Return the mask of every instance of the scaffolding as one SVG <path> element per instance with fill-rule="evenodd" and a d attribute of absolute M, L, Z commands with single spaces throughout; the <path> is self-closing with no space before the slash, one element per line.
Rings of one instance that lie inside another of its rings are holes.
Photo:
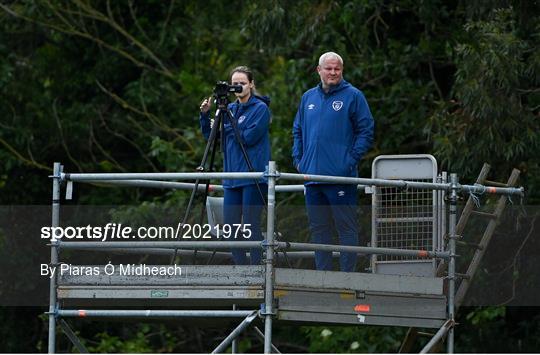
<path fill-rule="evenodd" d="M 254 328 L 264 340 L 264 353 L 278 352 L 272 343 L 273 322 L 302 322 L 336 324 L 383 325 L 434 328 L 438 330 L 422 352 L 430 351 L 432 345 L 446 336 L 448 353 L 452 353 L 454 345 L 456 236 L 457 193 L 486 193 L 511 196 L 524 194 L 522 188 L 459 184 L 457 174 L 451 174 L 448 182 L 407 181 L 398 179 L 352 178 L 277 172 L 275 162 L 269 162 L 267 171 L 247 173 L 65 173 L 60 163 L 54 163 L 52 201 L 52 227 L 60 227 L 60 206 L 61 184 L 66 183 L 66 198 L 71 199 L 74 182 L 87 183 L 107 183 L 112 185 L 180 189 L 192 189 L 195 185 L 170 180 L 250 179 L 267 178 L 268 184 L 266 238 L 261 242 L 254 241 L 122 242 L 79 242 L 51 240 L 50 266 L 58 266 L 60 262 L 59 254 L 61 250 L 97 250 L 102 251 L 121 250 L 169 253 L 177 249 L 184 250 L 221 251 L 236 248 L 262 248 L 265 254 L 263 265 L 241 266 L 201 266 L 179 265 L 188 277 L 179 278 L 160 276 L 143 278 L 122 275 L 117 272 L 108 275 L 102 272 L 97 276 L 54 275 L 50 281 L 48 351 L 53 354 L 56 349 L 56 328 L 57 322 L 71 341 L 80 351 L 86 351 L 63 318 L 191 318 L 206 318 L 243 319 L 236 328 L 213 350 L 217 353 L 225 351 L 235 340 L 238 335 L 260 318 L 264 323 L 264 331 Z M 447 242 L 445 246 L 432 244 L 427 248 L 408 249 L 391 247 L 327 245 L 279 241 L 275 239 L 275 223 L 276 191 L 303 191 L 303 185 L 276 185 L 277 179 L 303 182 L 310 181 L 357 185 L 361 188 L 392 188 L 401 191 L 429 191 L 446 193 L 449 208 Z M 364 273 L 352 273 L 283 268 L 275 265 L 277 252 L 312 252 L 319 250 L 338 252 L 355 252 L 363 255 L 444 261 L 447 268 L 447 277 Z M 220 186 L 210 185 L 211 190 L 220 191 Z"/>

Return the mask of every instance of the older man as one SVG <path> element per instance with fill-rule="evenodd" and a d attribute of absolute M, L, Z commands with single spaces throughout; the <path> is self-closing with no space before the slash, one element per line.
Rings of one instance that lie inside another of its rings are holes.
<path fill-rule="evenodd" d="M 337 53 L 327 52 L 320 57 L 317 69 L 321 82 L 303 94 L 294 122 L 293 133 L 294 141 L 292 157 L 295 166 L 299 173 L 351 177 L 357 177 L 357 166 L 359 161 L 371 146 L 373 141 L 374 122 L 367 102 L 362 92 L 343 79 L 343 60 Z M 307 182 L 305 197 L 312 242 L 322 244 L 332 244 L 333 223 L 338 232 L 340 245 L 358 246 L 358 225 L 356 213 L 357 199 L 356 185 L 334 184 Z M 315 254 L 316 270 L 332 270 L 332 253 L 317 251 Z M 340 270 L 350 272 L 355 271 L 357 254 L 348 252 L 340 254 Z"/>

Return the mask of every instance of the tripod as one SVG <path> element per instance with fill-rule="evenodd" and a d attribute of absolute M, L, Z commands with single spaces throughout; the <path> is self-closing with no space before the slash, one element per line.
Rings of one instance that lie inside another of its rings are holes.
<path fill-rule="evenodd" d="M 222 152 L 225 148 L 224 146 L 225 140 L 225 121 L 230 124 L 233 130 L 235 140 L 240 147 L 244 159 L 248 167 L 249 172 L 254 172 L 254 169 L 241 138 L 238 126 L 233 114 L 228 107 L 230 102 L 228 98 L 228 92 L 220 92 L 213 94 L 216 100 L 217 108 L 213 125 L 206 145 L 201 163 L 196 170 L 199 172 L 212 171 L 216 152 L 219 140 Z M 200 179 L 197 179 L 193 188 L 184 217 L 182 221 L 182 226 L 186 223 L 192 207 L 194 199 L 200 183 Z M 204 209 L 207 200 L 209 189 L 209 181 L 207 181 L 202 205 L 199 217 L 199 224 L 202 224 L 204 216 Z M 257 179 L 254 181 L 265 210 L 266 209 L 265 198 Z M 176 258 L 178 249 L 175 249 L 171 262 L 172 265 Z M 204 169 L 210 153 L 210 160 L 208 170 Z M 215 249 L 208 263 L 210 263 L 216 253 Z M 194 252 L 194 264 L 195 262 L 197 249 Z"/>

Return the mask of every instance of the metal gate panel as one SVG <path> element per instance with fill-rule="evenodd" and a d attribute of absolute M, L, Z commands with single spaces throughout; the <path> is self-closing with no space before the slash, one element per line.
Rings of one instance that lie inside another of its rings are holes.
<path fill-rule="evenodd" d="M 439 222 L 439 214 L 437 205 L 440 195 L 437 191 L 415 189 L 413 188 L 404 189 L 393 187 L 374 187 L 372 191 L 372 246 L 390 248 L 420 250 L 434 250 L 438 248 Z M 424 182 L 437 182 L 437 162 L 433 156 L 425 154 L 418 155 L 386 155 L 377 157 L 374 161 L 372 167 L 372 178 Z M 436 268 L 435 259 L 421 259 L 413 257 L 389 256 L 372 256 L 372 269 L 374 273 L 425 276 L 434 276 Z"/>

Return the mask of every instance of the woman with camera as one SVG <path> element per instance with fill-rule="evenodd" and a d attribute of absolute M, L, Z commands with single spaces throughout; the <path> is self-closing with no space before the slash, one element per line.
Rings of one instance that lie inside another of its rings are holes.
<path fill-rule="evenodd" d="M 241 144 L 245 149 L 255 172 L 262 172 L 266 170 L 270 156 L 269 125 L 270 121 L 269 98 L 258 95 L 255 90 L 255 85 L 252 71 L 247 66 L 239 66 L 231 71 L 231 85 L 238 85 L 242 86 L 242 91 L 235 93 L 237 100 L 228 106 L 236 125 L 240 139 L 239 143 L 233 127 L 227 118 L 224 122 L 223 143 L 224 148 L 223 157 L 225 172 L 250 172 L 248 164 L 243 154 Z M 262 237 L 260 221 L 267 191 L 267 183 L 263 178 L 258 181 L 241 179 L 223 180 L 224 194 L 224 204 L 223 208 L 224 224 L 229 225 L 232 232 L 242 223 L 249 239 L 244 238 L 240 232 L 236 237 L 233 232 L 228 240 L 240 240 L 261 241 Z M 210 97 L 202 102 L 200 108 L 200 124 L 203 135 L 208 139 L 211 131 L 210 110 L 212 102 Z M 240 265 L 250 264 L 246 256 L 246 250 L 240 249 L 233 249 L 232 254 L 235 264 Z M 251 248 L 250 253 L 251 265 L 260 264 L 262 252 L 262 248 Z"/>

